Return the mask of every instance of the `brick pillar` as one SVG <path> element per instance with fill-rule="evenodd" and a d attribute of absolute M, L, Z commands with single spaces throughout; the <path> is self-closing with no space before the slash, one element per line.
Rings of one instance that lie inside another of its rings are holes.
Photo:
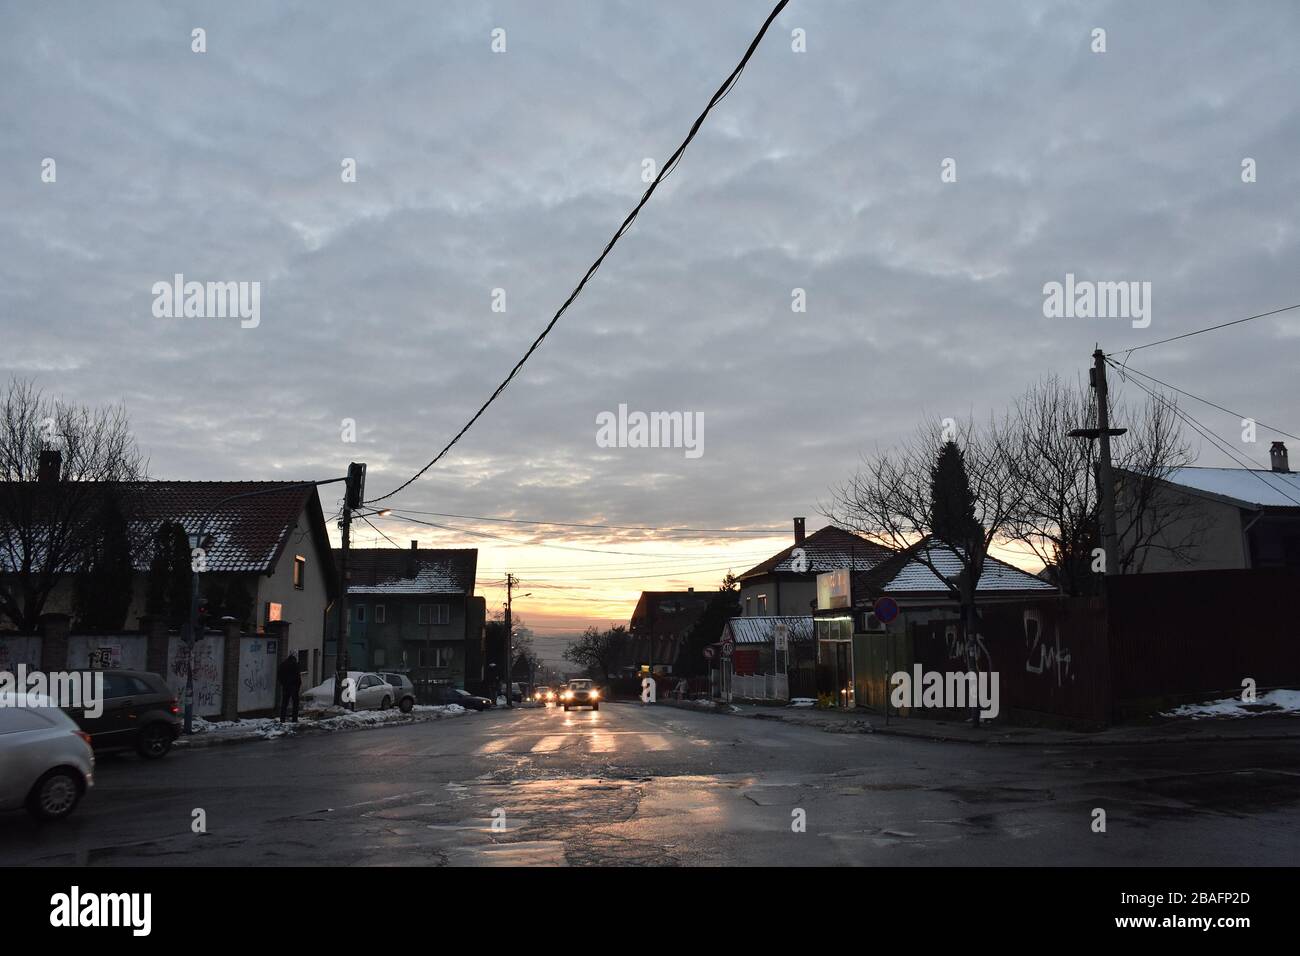
<path fill-rule="evenodd" d="M 40 616 L 41 637 L 41 667 L 43 671 L 61 671 L 68 669 L 68 638 L 70 627 L 70 617 L 64 614 L 48 613 Z M 87 664 L 83 660 L 79 666 L 83 667 Z"/>
<path fill-rule="evenodd" d="M 166 620 L 160 616 L 146 615 L 139 618 L 140 630 L 146 634 L 146 669 L 150 672 L 162 675 L 166 674 L 169 644 L 169 635 Z"/>
<path fill-rule="evenodd" d="M 222 621 L 222 630 L 224 641 L 224 649 L 221 716 L 223 720 L 234 720 L 238 718 L 238 699 L 240 666 L 241 624 L 236 621 Z"/>

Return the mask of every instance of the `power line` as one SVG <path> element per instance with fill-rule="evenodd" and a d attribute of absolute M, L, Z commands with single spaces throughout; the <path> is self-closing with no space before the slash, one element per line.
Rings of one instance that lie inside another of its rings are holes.
<path fill-rule="evenodd" d="M 370 521 L 368 516 L 363 515 L 359 515 L 363 521 L 381 536 L 396 548 L 400 548 L 400 546 L 389 536 Z"/>
<path fill-rule="evenodd" d="M 1289 306 L 1208 327 L 1135 347 L 1106 354 L 1108 358 L 1113 355 L 1123 354 L 1127 356 L 1132 352 L 1179 340 L 1212 331 L 1233 326 L 1259 318 L 1275 315 L 1292 310 L 1300 308 L 1300 302 Z"/>
<path fill-rule="evenodd" d="M 1265 470 L 1260 464 L 1244 454 L 1237 451 L 1233 446 L 1167 398 L 1159 394 L 1153 389 L 1134 379 L 1132 383 L 1157 400 L 1162 402 L 1177 416 L 1229 457 L 1247 473 L 1254 476 L 1267 488 L 1281 495 L 1298 506 L 1300 501 L 1288 494 L 1283 488 L 1268 481 L 1261 472 Z M 1126 378 L 1123 368 L 1115 363 L 1110 362 L 1122 378 Z M 1259 466 L 1252 469 L 1251 465 Z"/>
<path fill-rule="evenodd" d="M 1300 441 L 1300 437 L 1259 420 L 1228 409 L 1209 400 L 1172 385 L 1140 370 L 1124 364 L 1121 373 L 1129 372 L 1139 375 L 1173 391 L 1233 416 L 1244 419 L 1248 418 L 1269 431 Z"/>
<path fill-rule="evenodd" d="M 512 381 L 596 272 L 615 245 L 628 230 L 660 184 L 672 170 L 696 135 L 712 109 L 728 94 L 748 63 L 771 24 L 787 4 L 789 0 L 779 0 L 752 41 L 739 63 L 715 93 L 704 110 L 693 123 L 686 137 L 669 158 L 645 192 L 568 297 L 501 383 L 461 429 L 435 456 L 431 461 L 395 489 L 366 503 L 373 504 L 394 496 L 416 481 L 444 456 L 475 423 Z"/>
<path fill-rule="evenodd" d="M 444 513 L 406 509 L 393 509 L 398 513 L 490 522 L 494 522 L 605 530 L 642 531 L 662 533 L 681 533 L 759 535 L 768 536 L 786 534 L 789 529 L 720 529 L 677 527 L 631 526 L 553 521 Z"/>

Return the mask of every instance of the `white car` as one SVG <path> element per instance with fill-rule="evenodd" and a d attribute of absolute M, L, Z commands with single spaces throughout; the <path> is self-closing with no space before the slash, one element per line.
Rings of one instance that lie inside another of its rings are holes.
<path fill-rule="evenodd" d="M 58 820 L 70 815 L 93 782 L 94 759 L 89 737 L 68 715 L 44 698 L 27 699 L 8 694 L 0 696 L 0 811 L 24 807 L 40 820 Z"/>
<path fill-rule="evenodd" d="M 345 706 L 349 706 L 355 710 L 386 709 L 392 706 L 397 698 L 396 690 L 377 672 L 347 671 L 354 700 L 345 702 Z M 303 708 L 310 709 L 332 706 L 334 699 L 334 688 L 335 680 L 332 676 L 320 684 L 306 691 L 302 696 Z M 350 686 L 345 684 L 345 694 Z"/>

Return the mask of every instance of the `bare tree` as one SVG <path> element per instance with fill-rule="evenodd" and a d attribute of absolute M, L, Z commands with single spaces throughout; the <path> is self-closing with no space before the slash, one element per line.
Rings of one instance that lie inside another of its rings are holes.
<path fill-rule="evenodd" d="M 0 403 L 0 615 L 22 631 L 35 631 L 49 597 L 59 583 L 85 568 L 94 557 L 101 534 L 100 521 L 110 497 L 119 495 L 113 503 L 130 526 L 133 502 L 120 493 L 119 483 L 143 479 L 147 466 L 130 432 L 127 416 L 122 404 L 95 409 L 46 396 L 29 380 L 11 379 Z M 48 472 L 46 481 L 40 481 L 43 464 L 49 470 L 53 464 L 50 452 L 58 454 L 58 475 Z"/>
<path fill-rule="evenodd" d="M 1074 595 L 1095 593 L 1101 577 L 1093 554 L 1100 544 L 1097 475 L 1098 448 L 1096 441 L 1069 436 L 1071 429 L 1096 426 L 1095 396 L 1085 383 L 1070 384 L 1052 375 L 1031 386 L 1015 403 L 1012 429 L 1008 437 L 1008 460 L 1021 490 L 1022 505 L 1010 526 L 1010 537 L 1026 545 L 1051 571 L 1062 594 Z M 1122 493 L 1116 499 L 1118 573 L 1140 572 L 1145 556 L 1155 549 L 1166 549 L 1182 559 L 1196 544 L 1204 528 L 1185 498 L 1167 493 L 1164 482 L 1173 470 L 1192 463 L 1191 449 L 1182 437 L 1176 410 L 1164 400 L 1150 399 L 1138 408 L 1113 403 L 1110 420 L 1129 429 L 1113 442 L 1116 472 Z"/>
<path fill-rule="evenodd" d="M 1008 537 L 1020 505 L 1021 493 L 1017 472 L 1008 465 L 1007 443 L 1011 430 L 1010 420 L 991 420 L 981 427 L 968 420 L 945 429 L 937 421 L 922 425 L 913 439 L 892 450 L 866 457 L 856 474 L 844 484 L 832 488 L 832 503 L 822 511 L 831 520 L 897 550 L 910 549 L 912 558 L 931 570 L 960 604 L 964 636 L 973 633 L 976 620 L 976 592 L 992 542 Z M 958 447 L 969 491 L 957 507 L 949 494 L 936 493 L 936 471 L 941 453 L 950 442 Z M 952 574 L 954 557 L 959 573 Z"/>
<path fill-rule="evenodd" d="M 629 636 L 626 626 L 618 624 L 603 631 L 590 625 L 577 640 L 569 645 L 563 653 L 564 659 L 582 667 L 597 680 L 605 680 L 616 668 L 626 652 Z"/>

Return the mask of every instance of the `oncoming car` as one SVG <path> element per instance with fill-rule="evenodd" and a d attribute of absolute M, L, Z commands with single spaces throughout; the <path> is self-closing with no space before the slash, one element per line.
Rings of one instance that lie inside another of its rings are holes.
<path fill-rule="evenodd" d="M 593 711 L 599 710 L 599 701 L 600 693 L 591 679 L 576 679 L 568 682 L 561 696 L 564 709 L 567 713 L 572 707 L 590 706 Z"/>
<path fill-rule="evenodd" d="M 552 687 L 542 686 L 535 689 L 532 699 L 543 704 L 556 702 L 558 698 L 556 692 Z"/>

